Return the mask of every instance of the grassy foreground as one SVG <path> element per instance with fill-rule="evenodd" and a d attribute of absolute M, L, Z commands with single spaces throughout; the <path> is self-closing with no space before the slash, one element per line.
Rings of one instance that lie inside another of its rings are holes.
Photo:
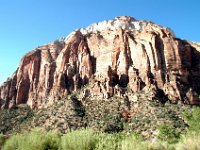
<path fill-rule="evenodd" d="M 51 131 L 47 132 L 41 129 L 33 129 L 32 131 L 13 135 L 7 139 L 2 134 L 0 137 L 0 142 L 1 146 L 0 146 L 2 150 L 171 150 L 194 150 L 200 149 L 199 140 L 200 142 L 200 135 L 195 132 L 182 136 L 178 143 L 172 144 L 164 141 L 158 140 L 154 141 L 145 141 L 140 137 L 136 135 L 132 134 L 120 133 L 111 134 L 105 133 L 98 133 L 88 129 L 73 131 L 70 132 L 61 136 L 56 132 Z"/>

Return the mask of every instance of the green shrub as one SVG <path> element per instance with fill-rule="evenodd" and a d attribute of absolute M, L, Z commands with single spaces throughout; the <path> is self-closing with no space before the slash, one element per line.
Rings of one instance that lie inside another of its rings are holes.
<path fill-rule="evenodd" d="M 110 134 L 106 133 L 102 133 L 98 135 L 98 143 L 95 150 L 145 150 L 147 146 L 146 142 L 143 141 L 142 138 L 134 134 L 128 135 L 130 134 L 124 133 L 116 133 Z"/>
<path fill-rule="evenodd" d="M 61 137 L 57 132 L 51 131 L 47 133 L 46 134 L 45 138 L 42 148 L 44 150 L 58 150 L 60 146 L 61 142 Z"/>
<path fill-rule="evenodd" d="M 56 132 L 51 131 L 47 132 L 41 129 L 35 129 L 29 132 L 24 132 L 26 133 L 12 135 L 9 139 L 6 140 L 6 136 L 0 135 L 0 144 L 4 145 L 2 150 L 176 150 L 174 149 L 181 150 L 191 150 L 200 149 L 199 140 L 200 142 L 200 134 L 195 132 L 189 132 L 180 138 L 180 133 L 176 131 L 176 129 L 171 125 L 161 125 L 160 128 L 160 132 L 158 137 L 159 139 L 153 142 L 149 141 L 145 141 L 139 136 L 135 134 L 122 133 L 112 133 L 114 134 L 104 133 L 95 132 L 89 129 L 72 131 L 68 133 L 63 135 L 62 137 Z"/>
<path fill-rule="evenodd" d="M 60 139 L 59 135 L 53 132 L 46 133 L 46 132 L 40 129 L 35 129 L 30 132 L 26 132 L 22 134 L 17 134 L 10 137 L 6 142 L 4 148 L 4 150 L 12 150 L 16 149 L 23 150 L 57 150 L 59 149 Z"/>
<path fill-rule="evenodd" d="M 93 150 L 95 148 L 97 140 L 96 135 L 92 130 L 85 129 L 87 130 L 79 130 L 70 132 L 64 135 L 61 140 L 61 146 L 62 150 Z"/>
<path fill-rule="evenodd" d="M 3 150 L 15 150 L 20 149 L 20 146 L 19 145 L 21 140 L 23 140 L 22 136 L 20 135 L 14 135 L 10 137 L 6 142 L 3 148 Z"/>
<path fill-rule="evenodd" d="M 159 128 L 159 132 L 158 139 L 162 140 L 160 141 L 165 141 L 171 144 L 176 143 L 179 141 L 180 137 L 180 133 L 174 126 L 170 125 L 161 125 Z"/>
<path fill-rule="evenodd" d="M 5 143 L 6 139 L 6 137 L 2 134 L 0 134 L 0 150 L 2 148 Z"/>
<path fill-rule="evenodd" d="M 198 107 L 192 107 L 194 108 L 190 111 L 188 111 L 184 112 L 184 117 L 186 121 L 189 126 L 189 130 L 187 131 L 193 132 L 200 133 L 200 108 Z"/>

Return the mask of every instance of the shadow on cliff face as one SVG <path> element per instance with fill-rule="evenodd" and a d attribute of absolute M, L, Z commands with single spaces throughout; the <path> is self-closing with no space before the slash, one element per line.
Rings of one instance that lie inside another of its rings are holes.
<path fill-rule="evenodd" d="M 187 41 L 179 39 L 175 39 L 179 42 L 184 46 L 184 50 L 183 47 L 180 47 L 180 52 L 182 55 L 181 64 L 182 62 L 182 68 L 188 71 L 189 72 L 188 79 L 188 83 L 185 83 L 181 81 L 180 82 L 185 85 L 184 86 L 183 88 L 185 92 L 191 89 L 199 95 L 200 95 L 200 47 L 198 48 L 193 42 L 193 44 Z"/>
<path fill-rule="evenodd" d="M 200 94 L 200 51 L 198 51 L 195 47 L 191 46 L 192 51 L 191 66 L 191 70 L 189 70 L 190 72 L 189 81 L 190 85 L 198 94 L 199 96 Z"/>
<path fill-rule="evenodd" d="M 77 97 L 75 96 L 77 95 L 73 95 L 72 94 L 71 99 L 73 103 L 72 104 L 76 113 L 76 115 L 77 115 L 82 118 L 85 116 L 85 109 L 82 103 L 81 104 L 81 100 L 80 102 Z"/>
<path fill-rule="evenodd" d="M 163 80 L 165 79 L 166 65 L 164 53 L 164 46 L 163 41 L 160 36 L 156 36 L 156 41 L 155 45 L 156 49 L 160 50 L 158 54 L 159 54 L 158 58 L 161 64 L 160 64 L 162 72 L 161 76 Z"/>
<path fill-rule="evenodd" d="M 128 82 L 129 84 L 129 79 L 128 75 L 122 74 L 119 79 L 119 85 L 124 88 L 127 87 Z"/>
<path fill-rule="evenodd" d="M 1 106 L 5 104 L 7 102 L 5 100 L 1 99 L 0 100 L 0 109 L 1 107 Z"/>
<path fill-rule="evenodd" d="M 94 56 L 90 56 L 90 59 L 93 67 L 92 70 L 93 75 L 96 71 L 96 58 Z"/>
<path fill-rule="evenodd" d="M 163 104 L 164 104 L 168 101 L 169 101 L 168 97 L 166 95 L 163 91 L 164 90 L 159 89 L 158 90 L 155 96 L 158 100 L 160 102 Z"/>

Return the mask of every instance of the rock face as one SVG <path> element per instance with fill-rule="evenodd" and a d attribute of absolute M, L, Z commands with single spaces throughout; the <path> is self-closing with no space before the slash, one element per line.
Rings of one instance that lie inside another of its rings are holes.
<path fill-rule="evenodd" d="M 131 17 L 123 16 L 114 19 L 94 24 L 86 28 L 77 30 L 73 32 L 67 37 L 46 45 L 38 47 L 25 55 L 22 59 L 18 68 L 11 78 L 8 79 L 0 88 L 0 107 L 5 108 L 10 108 L 22 103 L 26 103 L 33 108 L 39 108 L 44 102 L 53 103 L 57 97 L 63 97 L 79 89 L 83 86 L 89 83 L 93 83 L 94 85 L 90 92 L 91 95 L 99 95 L 108 98 L 116 94 L 122 95 L 129 91 L 135 92 L 143 90 L 146 92 L 153 89 L 157 95 L 161 93 L 169 98 L 173 102 L 177 103 L 178 101 L 190 104 L 199 104 L 198 94 L 200 94 L 200 44 L 177 39 L 174 34 L 169 28 L 163 27 L 148 21 L 138 21 Z"/>

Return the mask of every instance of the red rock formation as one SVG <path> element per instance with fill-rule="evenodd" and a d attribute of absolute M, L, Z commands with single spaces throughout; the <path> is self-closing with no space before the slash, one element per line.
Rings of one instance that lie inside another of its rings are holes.
<path fill-rule="evenodd" d="M 137 21 L 133 18 L 124 16 L 122 17 L 117 17 L 113 20 L 104 21 L 73 32 L 67 37 L 49 44 L 34 49 L 23 57 L 17 70 L 0 88 L 0 98 L 1 100 L 0 107 L 9 108 L 22 103 L 26 103 L 32 107 L 39 107 L 48 101 L 52 104 L 56 97 L 62 97 L 76 90 L 82 86 L 90 82 L 91 79 L 97 82 L 90 91 L 91 95 L 98 95 L 101 91 L 105 99 L 116 94 L 124 94 L 128 88 L 134 92 L 152 87 L 158 89 L 164 93 L 172 102 L 176 102 L 180 101 L 191 104 L 199 104 L 198 94 L 200 93 L 200 60 L 200 47 L 198 43 L 187 42 L 176 38 L 170 29 L 145 21 Z"/>

